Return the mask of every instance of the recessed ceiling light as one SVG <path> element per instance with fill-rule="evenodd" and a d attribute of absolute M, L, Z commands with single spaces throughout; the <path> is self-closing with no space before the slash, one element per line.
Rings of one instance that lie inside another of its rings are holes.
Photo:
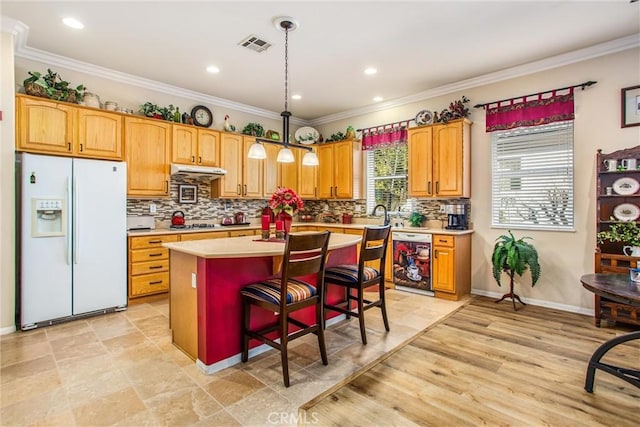
<path fill-rule="evenodd" d="M 371 67 L 364 69 L 364 73 L 367 75 L 373 75 L 377 73 L 377 69 L 372 67 Z"/>
<path fill-rule="evenodd" d="M 63 23 L 68 26 L 75 29 L 83 29 L 85 25 L 81 22 L 75 19 L 76 18 L 66 17 L 68 18 L 63 18 Z"/>
<path fill-rule="evenodd" d="M 379 102 L 383 101 L 384 98 L 380 96 L 377 96 L 373 98 L 374 103 L 375 102 Z"/>
<path fill-rule="evenodd" d="M 207 66 L 206 71 L 210 73 L 215 74 L 220 72 L 220 70 L 217 66 L 211 65 L 209 66 Z"/>
<path fill-rule="evenodd" d="M 290 97 L 294 100 L 299 100 L 303 97 L 302 96 L 298 94 L 295 94 Z"/>

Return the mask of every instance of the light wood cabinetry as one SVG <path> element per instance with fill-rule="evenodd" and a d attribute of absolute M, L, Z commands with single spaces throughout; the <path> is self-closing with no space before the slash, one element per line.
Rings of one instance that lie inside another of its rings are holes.
<path fill-rule="evenodd" d="M 626 183 L 640 182 L 640 169 L 608 171 L 603 161 L 615 160 L 619 166 L 623 159 L 640 159 L 640 146 L 605 154 L 598 150 L 596 160 L 596 233 L 610 230 L 611 226 L 622 221 L 615 218 L 614 209 L 623 204 L 630 204 L 640 209 L 640 192 L 629 194 L 624 185 L 614 186 L 615 181 Z M 631 256 L 624 253 L 624 246 L 631 244 L 624 242 L 605 242 L 597 243 L 595 254 L 595 273 L 610 273 L 627 274 L 630 268 L 635 268 L 640 265 L 640 257 Z M 599 327 L 603 319 L 632 324 L 640 326 L 640 308 L 612 301 L 595 294 L 594 313 L 595 325 Z M 607 194 L 607 188 L 611 188 L 611 194 Z M 627 180 L 617 181 L 624 178 Z"/>
<path fill-rule="evenodd" d="M 280 167 L 281 163 L 278 163 L 276 159 L 281 146 L 278 145 L 265 143 L 263 145 L 267 154 L 267 158 L 263 160 L 263 196 L 271 195 L 280 185 Z"/>
<path fill-rule="evenodd" d="M 306 166 L 302 165 L 302 158 L 307 151 L 301 150 L 297 150 L 296 155 L 297 179 L 297 191 L 299 196 L 304 199 L 317 199 L 318 197 L 317 191 L 318 185 L 317 177 L 319 168 L 324 166 Z M 317 150 L 314 146 L 313 151 L 318 154 Z M 321 160 L 319 165 L 322 165 Z"/>
<path fill-rule="evenodd" d="M 323 144 L 318 146 L 317 150 L 320 166 L 318 170 L 318 198 L 323 199 L 352 199 L 360 197 L 361 177 L 362 173 L 361 168 L 361 157 L 360 142 L 350 139 L 334 143 Z"/>
<path fill-rule="evenodd" d="M 229 233 L 226 231 L 215 231 L 211 232 L 207 232 L 187 233 L 182 233 L 180 236 L 180 241 L 187 241 L 209 239 L 222 238 L 229 237 Z"/>
<path fill-rule="evenodd" d="M 123 160 L 122 115 L 90 108 L 76 107 L 71 104 L 31 97 L 23 95 L 16 95 L 16 150 L 21 151 L 101 159 Z"/>
<path fill-rule="evenodd" d="M 128 165 L 128 183 L 127 192 L 128 196 L 169 196 L 169 163 L 172 134 L 171 124 L 160 120 L 129 117 L 125 117 L 126 160 Z"/>
<path fill-rule="evenodd" d="M 218 156 L 220 132 L 208 129 L 200 129 L 193 126 L 174 124 L 172 126 L 172 162 L 176 163 L 185 164 L 207 166 L 218 166 Z"/>
<path fill-rule="evenodd" d="M 129 278 L 128 279 L 128 292 L 129 298 L 134 298 L 167 292 L 169 288 L 169 250 L 161 246 L 164 243 L 171 242 L 175 242 L 179 240 L 179 235 L 175 234 L 129 237 L 128 242 L 129 246 L 128 251 Z"/>
<path fill-rule="evenodd" d="M 228 133 L 222 132 L 220 139 L 220 166 L 227 171 L 227 174 L 219 179 L 212 181 L 212 197 L 229 198 L 259 198 L 263 197 L 263 160 L 249 159 L 247 156 L 249 147 L 255 140 L 255 138 L 232 133 Z"/>
<path fill-rule="evenodd" d="M 470 293 L 471 276 L 470 278 L 471 238 L 469 234 L 457 236 L 447 235 L 438 235 L 433 235 L 432 268 L 432 287 L 436 297 L 452 300 L 457 300 Z"/>
<path fill-rule="evenodd" d="M 470 171 L 471 163 L 470 129 L 471 123 L 468 119 L 458 119 L 445 124 L 428 125 L 409 129 L 408 136 L 408 187 L 409 197 L 471 197 Z"/>

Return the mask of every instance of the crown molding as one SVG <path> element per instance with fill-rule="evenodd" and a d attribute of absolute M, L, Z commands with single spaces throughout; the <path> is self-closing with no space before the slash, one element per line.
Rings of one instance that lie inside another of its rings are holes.
<path fill-rule="evenodd" d="M 190 90 L 129 74 L 62 56 L 27 46 L 26 43 L 29 27 L 20 22 L 2 16 L 2 31 L 12 32 L 15 38 L 15 56 L 64 68 L 113 81 L 151 90 L 175 96 L 179 96 L 203 103 L 210 104 L 239 111 L 261 117 L 277 120 L 281 119 L 280 112 L 275 112 Z M 308 121 L 291 116 L 290 120 L 292 124 L 303 126 L 307 125 Z M 7 23 L 5 28 L 5 19 Z"/>
<path fill-rule="evenodd" d="M 638 47 L 640 46 L 640 34 L 635 34 L 586 48 L 517 66 L 496 72 L 427 90 L 416 94 L 377 104 L 330 115 L 310 120 L 310 126 L 317 126 L 370 113 L 381 111 L 429 99 L 451 93 L 478 87 L 555 68 Z"/>
<path fill-rule="evenodd" d="M 634 34 L 629 36 L 548 58 L 431 89 L 408 96 L 377 104 L 349 110 L 309 120 L 291 117 L 291 123 L 300 126 L 316 126 L 367 114 L 386 110 L 452 93 L 470 89 L 559 67 L 638 47 L 640 46 L 640 34 Z M 275 112 L 159 82 L 54 54 L 27 46 L 26 42 L 29 28 L 21 22 L 1 16 L 2 32 L 8 32 L 14 35 L 15 43 L 15 55 L 27 59 L 42 62 L 114 81 L 215 105 L 271 119 L 280 120 L 280 112 Z"/>

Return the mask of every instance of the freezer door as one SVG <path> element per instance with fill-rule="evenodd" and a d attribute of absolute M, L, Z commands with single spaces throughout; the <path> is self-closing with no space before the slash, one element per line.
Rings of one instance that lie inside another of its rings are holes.
<path fill-rule="evenodd" d="M 126 163 L 97 160 L 74 159 L 73 167 L 74 171 L 73 188 L 74 199 L 73 208 L 74 221 L 73 226 L 74 245 L 73 262 L 73 314 L 80 314 L 112 307 L 127 306 L 127 260 L 126 223 Z"/>
<path fill-rule="evenodd" d="M 71 270 L 71 243 L 69 206 L 70 200 L 68 192 L 71 182 L 72 160 L 68 158 L 34 155 L 24 153 L 18 157 L 20 200 L 20 324 L 22 329 L 36 323 L 72 315 Z M 33 200 L 62 200 L 62 218 L 64 225 L 62 235 L 42 235 L 34 230 L 34 221 L 33 210 L 35 206 Z"/>

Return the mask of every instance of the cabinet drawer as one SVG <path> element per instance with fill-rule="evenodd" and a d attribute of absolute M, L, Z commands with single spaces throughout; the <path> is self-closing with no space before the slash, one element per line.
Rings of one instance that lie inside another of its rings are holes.
<path fill-rule="evenodd" d="M 169 288 L 169 272 L 162 272 L 164 273 L 151 274 L 136 276 L 131 278 L 130 295 L 133 296 L 138 296 L 167 291 Z"/>
<path fill-rule="evenodd" d="M 164 243 L 172 242 L 176 242 L 180 239 L 178 234 L 172 234 L 170 235 L 158 235 L 154 236 L 134 237 L 130 237 L 130 249 L 142 249 L 156 247 L 160 247 Z"/>
<path fill-rule="evenodd" d="M 169 270 L 169 259 L 163 259 L 161 260 L 144 262 L 140 262 L 132 263 L 130 267 L 130 273 L 132 276 L 144 274 L 165 272 Z"/>
<path fill-rule="evenodd" d="M 229 236 L 228 232 L 224 231 L 217 231 L 215 232 L 209 232 L 187 233 L 181 234 L 181 241 L 201 240 L 205 239 L 224 238 Z"/>
<path fill-rule="evenodd" d="M 235 230 L 229 231 L 229 236 L 232 237 L 255 235 L 257 230 L 249 229 L 251 230 Z"/>
<path fill-rule="evenodd" d="M 446 235 L 434 235 L 433 238 L 433 245 L 436 246 L 450 247 L 454 247 L 454 236 Z"/>
<path fill-rule="evenodd" d="M 141 249 L 135 250 L 130 251 L 130 262 L 132 263 L 150 261 L 157 260 L 168 259 L 169 249 L 167 248 L 158 247 L 158 248 L 145 249 Z"/>

